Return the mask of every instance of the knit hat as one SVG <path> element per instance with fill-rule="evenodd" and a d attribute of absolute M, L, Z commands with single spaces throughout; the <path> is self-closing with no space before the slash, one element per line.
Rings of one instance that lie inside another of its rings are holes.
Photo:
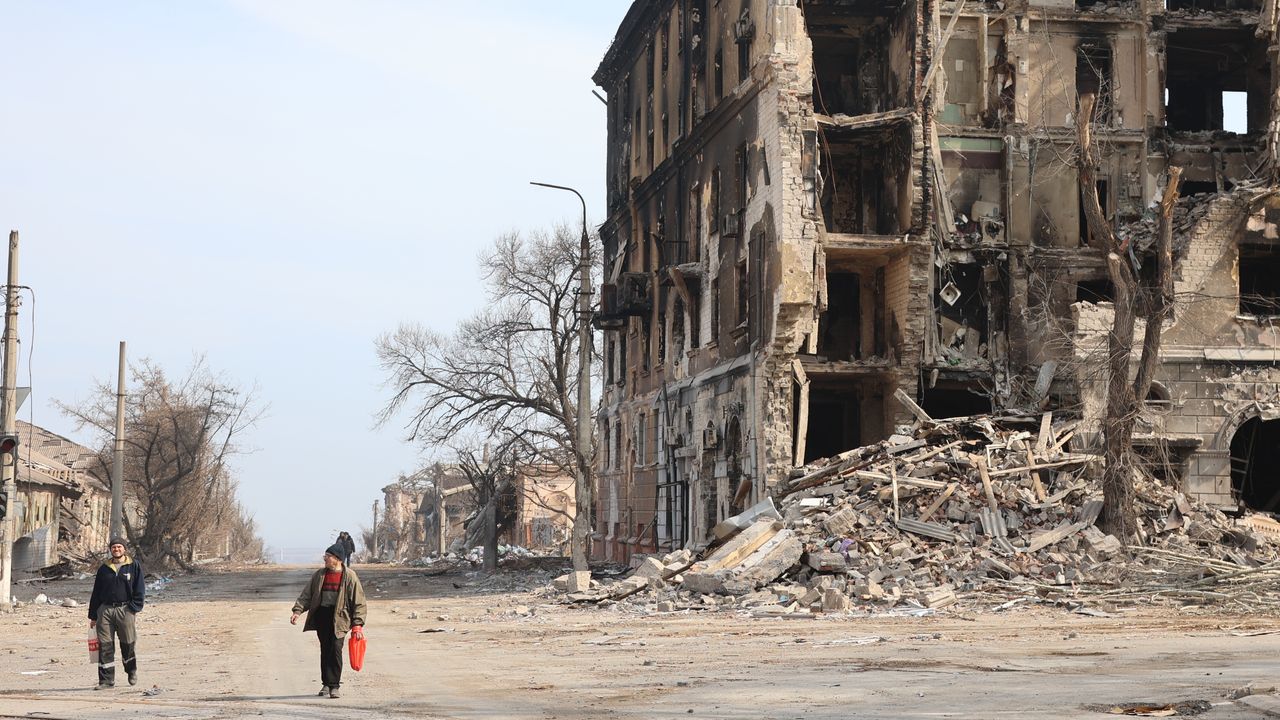
<path fill-rule="evenodd" d="M 346 549 L 341 544 L 335 543 L 326 549 L 325 553 L 333 556 L 345 562 L 346 558 Z"/>
<path fill-rule="evenodd" d="M 121 537 L 117 536 L 118 537 L 113 537 L 109 540 L 108 547 L 119 544 L 120 545 L 127 547 L 128 545 L 125 539 Z"/>

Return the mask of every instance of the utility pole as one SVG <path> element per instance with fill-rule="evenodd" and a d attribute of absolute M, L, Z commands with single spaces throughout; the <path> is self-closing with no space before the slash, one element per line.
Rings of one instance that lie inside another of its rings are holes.
<path fill-rule="evenodd" d="M 590 248 L 585 200 L 578 191 L 570 187 L 537 182 L 532 185 L 571 192 L 578 197 L 582 205 L 582 221 L 579 262 L 578 321 L 578 343 L 579 359 L 577 421 L 577 456 L 575 466 L 575 509 L 573 527 L 572 558 L 574 571 L 588 571 L 592 530 L 591 523 L 591 512 L 594 505 L 594 486 L 591 480 L 591 361 L 593 344 L 591 330 L 591 305 Z"/>
<path fill-rule="evenodd" d="M 124 532 L 123 515 L 123 489 L 124 451 L 125 443 L 124 438 L 126 342 L 120 340 L 119 347 L 118 376 L 114 451 L 113 456 L 111 513 L 110 520 L 110 538 L 123 537 Z"/>
<path fill-rule="evenodd" d="M 14 434 L 16 427 L 16 386 L 18 350 L 18 261 L 19 233 L 15 230 L 9 235 L 8 269 L 5 299 L 6 305 L 3 340 L 3 384 L 0 388 L 0 433 Z M 3 479 L 3 488 L 10 502 L 10 509 L 3 521 L 3 536 L 0 540 L 0 610 L 8 612 L 12 609 L 11 589 L 13 548 L 17 526 L 16 508 L 18 504 L 15 481 L 18 447 L 13 448 L 14 457 L 0 461 L 0 475 Z"/>

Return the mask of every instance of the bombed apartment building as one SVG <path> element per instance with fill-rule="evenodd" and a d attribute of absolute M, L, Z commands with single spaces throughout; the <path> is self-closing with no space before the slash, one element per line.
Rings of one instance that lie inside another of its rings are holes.
<path fill-rule="evenodd" d="M 599 419 L 597 554 L 613 559 L 703 541 L 715 522 L 757 501 L 796 466 L 886 437 L 913 416 L 894 396 L 901 391 L 938 419 L 1027 405 L 1083 412 L 1079 444 L 1096 435 L 1102 396 L 1094 353 L 1109 321 L 1111 292 L 1102 245 L 1090 236 L 1076 164 L 1078 96 L 1095 95 L 1094 134 L 1103 153 L 1095 188 L 1106 216 L 1124 235 L 1148 229 L 1170 165 L 1183 168 L 1176 246 L 1178 300 L 1139 439 L 1161 470 L 1220 505 L 1280 506 L 1280 342 L 1271 326 L 1280 294 L 1279 212 L 1268 185 L 1273 164 L 1276 0 L 1067 1 L 1059 0 L 636 0 L 593 79 L 608 92 L 607 219 L 603 226 L 605 282 L 597 325 L 603 331 L 604 393 Z M 1129 261 L 1144 263 L 1137 239 Z"/>

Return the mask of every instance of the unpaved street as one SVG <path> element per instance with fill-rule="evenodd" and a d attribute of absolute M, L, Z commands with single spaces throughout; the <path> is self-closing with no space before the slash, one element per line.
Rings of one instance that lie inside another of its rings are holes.
<path fill-rule="evenodd" d="M 750 619 L 733 613 L 644 615 L 609 609 L 582 610 L 556 605 L 537 593 L 499 591 L 517 576 L 456 575 L 427 578 L 407 568 L 359 568 L 370 594 L 369 656 L 363 673 L 345 672 L 343 699 L 320 699 L 316 638 L 288 624 L 289 608 L 310 568 L 269 567 L 178 577 L 139 616 L 141 684 L 97 693 L 85 646 L 85 609 L 28 605 L 0 619 L 0 717 L 70 718 L 539 718 L 1104 718 L 1099 705 L 1134 702 L 1209 701 L 1206 718 L 1265 718 L 1265 710 L 1227 700 L 1230 691 L 1246 685 L 1271 686 L 1280 683 L 1280 633 L 1280 622 L 1258 618 L 1131 610 L 1116 618 L 1092 618 L 1044 608 L 974 616 L 958 612 L 926 618 Z M 19 597 L 28 598 L 37 591 L 87 601 L 89 582 L 67 580 L 20 588 Z"/>

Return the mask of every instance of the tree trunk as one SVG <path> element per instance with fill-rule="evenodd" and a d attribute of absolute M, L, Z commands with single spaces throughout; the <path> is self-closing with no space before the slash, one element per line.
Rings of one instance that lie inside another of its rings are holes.
<path fill-rule="evenodd" d="M 497 499 L 495 494 L 491 494 L 482 511 L 484 532 L 484 557 L 483 566 L 486 571 L 492 572 L 497 570 L 498 564 L 498 538 L 496 516 Z"/>
<path fill-rule="evenodd" d="M 1128 380 L 1134 335 L 1133 290 L 1132 281 L 1123 264 L 1127 261 L 1111 252 L 1107 258 L 1108 269 L 1114 288 L 1114 321 L 1108 336 L 1108 391 L 1107 414 L 1104 422 L 1105 466 L 1103 480 L 1104 502 L 1103 528 L 1109 533 L 1126 542 L 1136 535 L 1136 516 L 1132 476 L 1131 440 L 1137 410 L 1133 387 Z"/>
<path fill-rule="evenodd" d="M 1105 462 L 1103 481 L 1104 499 L 1103 528 L 1127 543 L 1137 535 L 1137 522 L 1134 504 L 1132 436 L 1140 402 L 1145 399 L 1158 366 L 1163 322 L 1170 316 L 1173 306 L 1172 261 L 1172 212 L 1177 200 L 1181 168 L 1170 167 L 1168 183 L 1163 194 L 1156 242 L 1157 276 L 1153 286 L 1143 289 L 1146 324 L 1137 375 L 1130 383 L 1130 363 L 1133 352 L 1136 295 L 1140 289 L 1137 276 L 1129 260 L 1130 249 L 1119 242 L 1098 198 L 1095 174 L 1099 156 L 1090 130 L 1095 100 L 1093 94 L 1080 97 L 1078 120 L 1079 150 L 1077 164 L 1085 214 L 1092 237 L 1101 241 L 1107 253 L 1108 274 L 1114 289 L 1114 314 L 1112 328 L 1108 335 L 1107 391 L 1107 409 L 1103 427 Z"/>

